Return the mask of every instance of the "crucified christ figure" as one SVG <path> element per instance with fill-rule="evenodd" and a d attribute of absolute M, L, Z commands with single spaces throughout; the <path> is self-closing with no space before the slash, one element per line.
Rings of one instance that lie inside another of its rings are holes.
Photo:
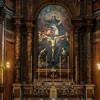
<path fill-rule="evenodd" d="M 52 54 L 52 58 L 54 61 L 54 52 L 57 41 L 58 40 L 61 38 L 64 38 L 65 35 L 52 37 L 48 36 L 44 34 L 44 37 L 48 39 L 47 40 L 51 42 Z"/>

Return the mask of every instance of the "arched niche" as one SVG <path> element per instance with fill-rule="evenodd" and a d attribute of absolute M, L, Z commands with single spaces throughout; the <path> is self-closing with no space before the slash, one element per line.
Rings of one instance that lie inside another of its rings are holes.
<path fill-rule="evenodd" d="M 54 69 L 58 71 L 58 74 L 61 70 L 61 73 L 64 73 L 60 76 L 62 77 L 64 75 L 64 77 L 68 78 L 68 73 L 72 71 L 73 59 L 73 35 L 71 21 L 71 17 L 68 10 L 63 6 L 56 4 L 49 4 L 41 9 L 38 14 L 36 20 L 35 26 L 34 41 L 34 63 L 35 71 L 38 72 L 38 77 L 42 76 L 39 74 L 42 72 L 48 73 L 47 69 L 48 70 L 50 70 Z"/>

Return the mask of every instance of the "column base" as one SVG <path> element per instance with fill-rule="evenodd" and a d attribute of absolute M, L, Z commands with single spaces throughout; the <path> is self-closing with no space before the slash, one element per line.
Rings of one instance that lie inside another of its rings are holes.
<path fill-rule="evenodd" d="M 20 100 L 21 98 L 21 84 L 19 83 L 14 83 L 12 86 L 12 90 L 13 88 L 12 93 L 12 100 Z"/>
<path fill-rule="evenodd" d="M 86 89 L 86 100 L 93 100 L 94 96 L 94 90 L 95 84 L 89 83 L 85 85 Z"/>

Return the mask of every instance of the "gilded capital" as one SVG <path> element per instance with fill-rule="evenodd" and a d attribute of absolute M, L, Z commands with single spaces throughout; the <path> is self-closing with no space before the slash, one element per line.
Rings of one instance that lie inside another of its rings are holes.
<path fill-rule="evenodd" d="M 32 32 L 33 26 L 32 22 L 28 22 L 26 25 L 27 27 L 27 31 L 28 33 Z"/>
<path fill-rule="evenodd" d="M 34 26 L 33 22 L 33 18 L 27 18 L 26 21 L 27 32 L 30 33 L 32 32 Z"/>

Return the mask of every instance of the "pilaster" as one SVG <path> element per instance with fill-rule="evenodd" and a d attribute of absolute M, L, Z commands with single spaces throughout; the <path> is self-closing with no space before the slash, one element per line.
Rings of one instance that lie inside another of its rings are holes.
<path fill-rule="evenodd" d="M 82 55 L 79 53 L 82 51 L 81 46 L 83 44 L 79 44 L 81 43 L 79 42 L 83 40 L 80 38 L 81 33 L 80 32 L 81 27 L 83 26 L 85 21 L 81 18 L 74 18 L 73 17 L 72 22 L 74 26 L 74 58 L 75 72 L 75 80 L 76 84 L 80 82 L 82 79 L 82 74 L 83 76 L 82 72 L 83 73 L 82 69 L 82 65 L 80 63 L 81 60 L 83 60 Z M 84 44 L 83 45 L 84 47 Z"/>
<path fill-rule="evenodd" d="M 82 19 L 74 18 L 73 17 L 72 22 L 74 26 L 74 34 L 73 32 L 74 38 L 74 45 L 73 43 L 74 47 L 74 67 L 75 71 L 74 69 L 74 75 L 72 75 L 76 77 L 74 77 L 75 81 L 76 85 L 79 81 L 79 72 L 80 74 L 79 69 L 79 58 L 80 60 L 79 55 L 79 48 L 78 50 L 79 46 L 78 38 L 79 34 L 79 30 L 81 23 L 80 24 L 81 20 Z"/>
<path fill-rule="evenodd" d="M 19 83 L 20 81 L 20 63 L 21 59 L 20 58 L 21 54 L 20 54 L 21 40 L 21 17 L 16 17 L 15 25 L 16 29 L 15 28 L 16 33 L 15 40 L 15 70 L 16 76 L 15 83 Z"/>
<path fill-rule="evenodd" d="M 91 17 L 87 17 L 86 20 L 87 23 L 86 28 L 86 40 L 87 44 L 86 42 L 87 54 L 86 58 L 87 64 L 87 83 L 91 83 L 92 81 L 92 75 L 91 77 L 92 73 L 92 64 L 93 66 L 92 59 L 92 29 L 93 25 L 92 22 L 93 18 Z"/>
<path fill-rule="evenodd" d="M 92 34 L 93 22 L 92 9 L 92 0 L 87 0 L 86 7 L 87 5 L 87 11 L 85 21 L 86 19 L 86 40 L 87 44 L 86 42 L 87 54 L 86 58 L 87 66 L 87 83 L 92 83 L 92 75 L 91 77 L 92 73 L 92 64 L 93 66 L 92 59 Z"/>

